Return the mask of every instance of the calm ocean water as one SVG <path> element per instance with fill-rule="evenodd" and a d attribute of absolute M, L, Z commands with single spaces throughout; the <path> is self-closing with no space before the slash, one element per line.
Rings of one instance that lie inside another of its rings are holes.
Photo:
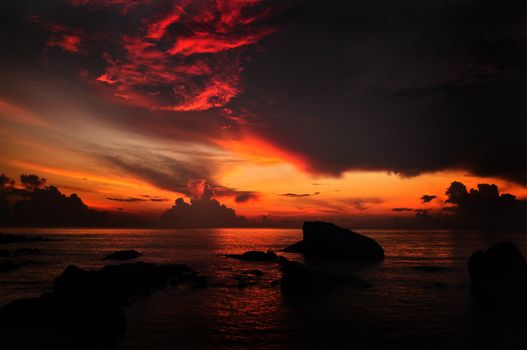
<path fill-rule="evenodd" d="M 196 290 L 184 285 L 134 298 L 132 305 L 125 308 L 128 320 L 127 334 L 116 344 L 117 349 L 275 348 L 431 349 L 468 349 L 472 348 L 527 349 L 527 324 L 508 324 L 481 314 L 470 296 L 470 283 L 466 266 L 467 259 L 473 251 L 487 248 L 498 241 L 514 241 L 525 255 L 527 251 L 527 235 L 525 231 L 489 232 L 463 231 L 357 230 L 378 241 L 385 248 L 386 258 L 382 263 L 361 265 L 326 261 L 304 261 L 301 255 L 282 254 L 316 268 L 347 274 L 353 274 L 371 283 L 371 288 L 359 290 L 342 287 L 322 296 L 292 300 L 283 298 L 278 287 L 270 284 L 281 276 L 276 264 L 237 261 L 223 256 L 230 253 L 241 253 L 248 250 L 278 250 L 301 239 L 301 231 L 288 229 L 209 229 L 191 230 L 115 229 L 3 229 L 7 233 L 35 234 L 52 237 L 55 241 L 4 245 L 2 249 L 14 250 L 23 247 L 39 248 L 43 254 L 21 258 L 0 258 L 6 260 L 32 259 L 37 262 L 14 271 L 0 273 L 0 306 L 17 298 L 37 296 L 51 288 L 52 281 L 69 263 L 92 270 L 109 263 L 101 258 L 109 252 L 122 249 L 136 249 L 143 253 L 141 261 L 164 263 L 185 263 L 209 278 L 210 286 Z M 239 290 L 234 276 L 247 269 L 260 269 L 265 273 L 258 284 Z M 444 270 L 432 273 L 415 270 L 412 266 L 442 266 Z"/>

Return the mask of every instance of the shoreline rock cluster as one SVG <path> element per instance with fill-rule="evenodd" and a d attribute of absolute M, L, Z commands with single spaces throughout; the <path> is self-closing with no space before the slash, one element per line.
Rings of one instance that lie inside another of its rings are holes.
<path fill-rule="evenodd" d="M 166 287 L 177 278 L 181 278 L 180 282 L 192 282 L 200 280 L 197 273 L 184 264 L 158 264 L 138 262 L 115 265 L 109 265 L 97 270 L 88 271 L 73 265 L 68 266 L 60 276 L 55 279 L 52 293 L 44 293 L 39 298 L 22 299 L 14 301 L 0 308 L 0 338 L 3 343 L 37 342 L 38 345 L 49 344 L 58 347 L 77 343 L 81 340 L 83 344 L 106 344 L 114 341 L 126 330 L 126 320 L 122 307 L 129 303 L 129 298 Z"/>
<path fill-rule="evenodd" d="M 169 285 L 177 286 L 183 283 L 190 283 L 195 287 L 205 287 L 208 283 L 208 279 L 182 264 L 159 264 L 138 262 L 104 266 L 99 270 L 88 271 L 70 264 L 53 282 L 53 293 L 45 293 L 38 298 L 16 300 L 0 308 L 0 344 L 12 341 L 35 341 L 39 344 L 52 344 L 59 347 L 69 342 L 105 344 L 114 342 L 126 329 L 126 320 L 122 307 L 129 303 L 129 298 L 161 289 Z M 486 305 L 513 306 L 526 304 L 527 286 L 527 264 L 521 251 L 511 242 L 493 244 L 487 251 L 476 251 L 468 260 L 468 268 L 474 297 Z M 300 253 L 310 257 L 356 261 L 377 261 L 384 258 L 384 250 L 377 242 L 370 238 L 326 222 L 305 222 L 303 226 L 303 240 L 281 250 L 290 253 Z M 249 263 L 264 263 L 277 264 L 282 274 L 281 279 L 272 281 L 271 286 L 279 286 L 283 297 L 297 297 L 325 293 L 338 286 L 345 285 L 355 288 L 369 288 L 368 283 L 352 275 L 343 275 L 311 268 L 299 262 L 292 261 L 272 251 L 248 251 L 241 254 L 229 254 L 225 256 Z M 264 274 L 261 270 L 250 268 L 233 277 L 237 282 L 237 288 L 242 289 L 260 283 L 260 277 Z M 108 254 L 104 259 L 113 260 L 125 260 L 137 258 L 142 254 L 135 250 L 124 250 Z M 445 266 L 412 266 L 413 270 L 431 273 L 449 271 Z M 18 239 L 0 233 L 0 243 L 10 243 Z M 38 250 L 29 248 L 20 252 L 30 254 L 39 254 Z M 22 242 L 38 241 L 42 239 L 23 236 Z"/>

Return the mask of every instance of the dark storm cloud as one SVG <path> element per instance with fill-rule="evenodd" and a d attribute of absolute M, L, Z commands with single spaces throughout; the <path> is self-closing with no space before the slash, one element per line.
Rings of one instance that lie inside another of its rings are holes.
<path fill-rule="evenodd" d="M 65 109 L 64 98 L 79 108 L 112 123 L 159 137 L 207 141 L 218 137 L 225 126 L 237 137 L 239 123 L 230 112 L 198 111 L 210 107 L 226 106 L 233 113 L 244 110 L 257 117 L 242 126 L 307 160 L 306 167 L 312 172 L 336 175 L 348 169 L 386 170 L 406 176 L 444 169 L 465 169 L 482 176 L 498 176 L 524 184 L 526 179 L 525 32 L 525 2 L 518 0 L 498 2 L 486 0 L 404 1 L 304 1 L 291 12 L 273 11 L 279 1 L 265 2 L 255 10 L 245 7 L 239 14 L 234 7 L 220 8 L 219 14 L 231 13 L 250 22 L 246 27 L 237 23 L 224 23 L 226 31 L 219 36 L 214 23 L 212 30 L 200 35 L 200 19 L 207 7 L 196 5 L 181 22 L 174 22 L 178 10 L 168 2 L 134 1 L 29 1 L 5 1 L 0 4 L 1 74 L 0 96 L 35 110 L 44 106 Z M 182 185 L 166 179 L 163 175 L 137 169 L 141 174 L 174 189 Z M 194 108 L 197 112 L 145 111 L 153 106 L 183 111 Z M 182 85 L 172 86 L 175 74 Z"/>
<path fill-rule="evenodd" d="M 252 59 L 245 72 L 247 90 L 234 102 L 240 104 L 250 101 L 252 109 L 266 126 L 256 130 L 283 148 L 298 154 L 308 160 L 307 166 L 312 172 L 337 174 L 348 169 L 386 170 L 406 176 L 444 169 L 465 169 L 479 175 L 498 176 L 526 184 L 526 116 L 525 2 L 516 0 L 501 2 L 472 0 L 384 2 L 336 1 L 306 1 L 279 33 L 266 39 L 265 43 L 270 49 Z"/>
<path fill-rule="evenodd" d="M 427 194 L 424 195 L 420 198 L 423 203 L 427 203 L 432 201 L 434 199 L 438 197 L 434 195 L 425 195 Z"/>

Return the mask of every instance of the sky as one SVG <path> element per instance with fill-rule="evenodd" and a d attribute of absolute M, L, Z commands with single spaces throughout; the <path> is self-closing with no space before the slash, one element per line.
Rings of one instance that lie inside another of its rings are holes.
<path fill-rule="evenodd" d="M 20 174 L 37 174 L 65 194 L 76 193 L 89 208 L 149 217 L 180 217 L 192 199 L 221 213 L 231 209 L 247 218 L 265 218 L 285 221 L 309 218 L 370 222 L 389 217 L 413 217 L 434 212 L 443 213 L 456 204 L 445 192 L 455 180 L 472 189 L 483 183 L 497 185 L 500 193 L 512 193 L 520 202 L 527 198 L 525 2 L 513 0 L 505 2 L 481 0 L 420 1 L 180 0 L 19 0 L 0 3 L 0 172 L 17 181 Z"/>

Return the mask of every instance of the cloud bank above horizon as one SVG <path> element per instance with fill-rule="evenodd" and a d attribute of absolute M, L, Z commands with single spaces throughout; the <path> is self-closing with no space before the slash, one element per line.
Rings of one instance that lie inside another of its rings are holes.
<path fill-rule="evenodd" d="M 152 205 L 159 211 L 168 203 L 142 198 L 139 188 L 147 183 L 154 198 L 172 198 L 174 193 L 195 199 L 195 183 L 207 184 L 221 200 L 255 213 L 307 211 L 313 215 L 363 213 L 377 210 L 392 214 L 392 208 L 412 208 L 419 204 L 439 207 L 442 201 L 423 194 L 440 189 L 455 179 L 452 174 L 473 176 L 470 187 L 480 182 L 498 183 L 523 197 L 527 180 L 526 115 L 525 3 L 520 1 L 501 3 L 467 0 L 436 3 L 409 2 L 404 4 L 330 1 L 221 0 L 191 1 L 52 0 L 48 1 L 2 2 L 2 52 L 0 72 L 6 81 L 0 88 L 0 116 L 4 129 L 2 170 L 14 172 L 48 170 L 67 186 L 84 188 L 88 202 L 100 207 Z M 389 173 L 414 183 L 410 194 L 388 194 L 384 188 L 392 183 Z M 376 176 L 358 177 L 371 193 L 363 193 L 358 184 L 347 185 L 350 172 L 383 173 L 384 185 Z M 84 179 L 92 172 L 108 175 L 107 182 L 88 185 Z M 435 178 L 450 174 L 430 188 L 421 188 L 427 176 Z M 332 183 L 331 188 L 312 187 L 313 182 Z M 67 178 L 66 172 L 86 174 Z"/>

